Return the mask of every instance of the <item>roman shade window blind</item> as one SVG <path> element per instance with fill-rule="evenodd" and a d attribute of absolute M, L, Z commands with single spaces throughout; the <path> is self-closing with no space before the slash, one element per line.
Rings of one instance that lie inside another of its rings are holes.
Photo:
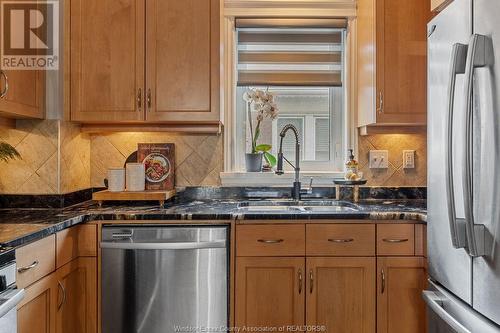
<path fill-rule="evenodd" d="M 237 37 L 238 77 L 237 82 L 238 86 L 308 86 L 341 87 L 343 82 L 344 34 L 347 24 L 347 19 L 291 19 L 283 18 L 275 19 L 269 18 L 265 19 L 242 18 L 236 19 Z"/>

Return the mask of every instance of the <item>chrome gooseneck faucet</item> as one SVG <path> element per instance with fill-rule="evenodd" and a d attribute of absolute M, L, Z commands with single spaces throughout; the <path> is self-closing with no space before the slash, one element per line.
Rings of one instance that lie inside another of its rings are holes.
<path fill-rule="evenodd" d="M 293 184 L 292 193 L 292 198 L 295 200 L 300 200 L 301 198 L 300 168 L 300 147 L 299 136 L 297 128 L 291 124 L 287 124 L 282 130 L 280 134 L 281 139 L 280 142 L 278 157 L 276 173 L 278 175 L 284 175 L 283 164 L 284 160 L 294 168 L 295 174 L 295 180 Z M 283 141 L 286 135 L 289 130 L 293 131 L 295 138 L 296 142 L 295 149 L 295 158 L 296 160 L 294 165 L 284 156 L 283 151 Z"/>

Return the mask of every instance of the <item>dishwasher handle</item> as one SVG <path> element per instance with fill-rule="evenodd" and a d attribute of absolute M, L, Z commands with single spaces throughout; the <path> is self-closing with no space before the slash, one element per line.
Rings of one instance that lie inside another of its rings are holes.
<path fill-rule="evenodd" d="M 23 289 L 13 289 L 13 290 L 5 293 L 0 297 L 2 297 L 4 301 L 0 306 L 0 318 L 4 316 L 16 307 L 23 299 L 25 295 L 25 290 Z"/>
<path fill-rule="evenodd" d="M 143 243 L 123 242 L 101 242 L 100 246 L 104 249 L 113 249 L 136 250 L 182 250 L 203 249 L 207 249 L 226 248 L 226 240 L 218 240 L 216 241 L 190 242 L 147 242 Z"/>

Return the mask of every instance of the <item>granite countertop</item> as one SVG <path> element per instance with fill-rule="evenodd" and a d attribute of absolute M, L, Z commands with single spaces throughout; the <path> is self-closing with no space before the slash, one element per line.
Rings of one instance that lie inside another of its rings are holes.
<path fill-rule="evenodd" d="M 311 220 L 330 219 L 343 220 L 406 220 L 422 222 L 426 222 L 426 200 L 365 200 L 355 204 L 347 202 L 336 202 L 329 199 L 324 200 L 314 199 L 314 205 L 321 205 L 320 209 L 312 210 L 306 210 L 300 207 L 284 211 L 280 209 L 276 210 L 269 208 L 262 210 L 254 206 L 294 205 L 291 201 L 281 200 L 279 202 L 271 200 L 248 200 L 222 199 L 186 200 L 167 203 L 163 208 L 153 204 L 145 205 L 118 204 L 105 206 L 101 208 L 90 201 L 62 209 L 0 209 L 0 248 L 15 247 L 44 237 L 77 224 L 93 221 L 132 220 L 225 220 L 229 222 L 236 219 L 236 223 L 250 223 L 254 220 Z M 308 201 L 304 201 L 301 205 L 307 205 Z M 247 210 L 248 205 L 253 208 Z"/>

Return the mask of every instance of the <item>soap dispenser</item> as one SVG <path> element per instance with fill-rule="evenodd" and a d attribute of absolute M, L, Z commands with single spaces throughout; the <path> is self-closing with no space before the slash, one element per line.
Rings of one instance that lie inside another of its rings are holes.
<path fill-rule="evenodd" d="M 348 158 L 345 164 L 345 179 L 348 180 L 358 180 L 358 161 L 356 161 L 353 153 L 353 149 L 349 149 L 348 152 Z"/>

